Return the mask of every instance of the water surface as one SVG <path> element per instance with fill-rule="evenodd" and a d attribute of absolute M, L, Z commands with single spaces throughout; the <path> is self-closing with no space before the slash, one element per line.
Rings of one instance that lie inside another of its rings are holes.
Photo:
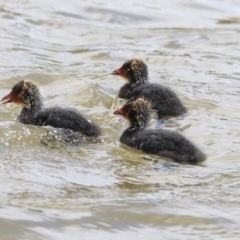
<path fill-rule="evenodd" d="M 47 106 L 69 106 L 77 109 L 98 123 L 102 130 L 102 143 L 85 144 L 77 147 L 61 145 L 48 146 L 41 144 L 43 136 L 54 129 L 46 127 L 25 126 L 15 121 L 20 108 L 14 105 L 0 105 L 0 112 L 0 182 L 0 231 L 2 240 L 37 239 L 122 239 L 183 239 L 240 239 L 240 214 L 239 207 L 240 182 L 239 171 L 240 166 L 239 135 L 240 52 L 240 3 L 236 0 L 189 1 L 185 0 L 160 1 L 156 0 L 111 1 L 103 0 L 97 1 L 14 0 L 0 2 L 1 25 L 0 29 L 1 47 L 0 70 L 0 97 L 5 96 L 16 82 L 25 78 L 33 79 L 39 84 Z M 201 166 L 178 165 L 160 157 L 149 155 L 120 144 L 119 136 L 128 125 L 125 120 L 112 114 L 115 109 L 123 104 L 123 100 L 116 100 L 118 89 L 124 84 L 124 80 L 109 74 L 125 61 L 134 57 L 143 57 L 149 66 L 151 81 L 164 84 L 174 89 L 189 110 L 184 118 L 173 118 L 171 123 L 165 122 L 164 127 L 173 130 L 184 128 L 183 134 L 194 141 L 208 156 L 207 161 Z"/>

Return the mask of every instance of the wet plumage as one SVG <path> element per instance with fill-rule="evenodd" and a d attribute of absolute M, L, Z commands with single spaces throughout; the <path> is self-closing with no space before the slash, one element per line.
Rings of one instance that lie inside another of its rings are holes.
<path fill-rule="evenodd" d="M 139 97 L 143 97 L 151 101 L 152 106 L 157 113 L 159 119 L 164 116 L 175 115 L 181 115 L 185 113 L 186 109 L 181 102 L 176 94 L 169 88 L 165 86 L 158 84 L 148 82 L 148 69 L 146 64 L 140 59 L 133 59 L 125 62 L 122 67 L 116 70 L 111 74 L 118 75 L 122 77 L 127 80 L 127 83 L 120 89 L 119 94 L 120 98 L 128 99 L 131 101 L 138 99 Z"/>
<path fill-rule="evenodd" d="M 150 120 L 151 116 L 152 107 L 150 102 L 143 98 L 139 98 L 136 100 L 128 103 L 121 108 L 114 112 L 114 114 L 121 115 L 125 118 L 129 120 L 131 126 L 125 130 L 121 136 L 120 141 L 125 144 L 134 148 L 144 151 L 144 152 L 154 154 L 170 158 L 179 163 L 183 163 L 196 164 L 205 160 L 206 156 L 190 141 L 185 137 L 177 132 L 161 129 L 147 129 L 148 124 Z"/>
<path fill-rule="evenodd" d="M 88 121 L 86 118 L 76 111 L 72 109 L 63 108 L 59 107 L 48 108 L 44 109 L 41 95 L 39 89 L 35 83 L 29 80 L 23 80 L 14 86 L 9 94 L 2 99 L 2 101 L 4 104 L 12 102 L 24 105 L 18 117 L 18 121 L 24 124 L 30 124 L 40 126 L 45 126 L 49 125 L 58 128 L 62 128 L 69 129 L 76 132 L 79 132 L 87 136 L 96 137 L 100 135 L 100 131 L 97 125 Z"/>

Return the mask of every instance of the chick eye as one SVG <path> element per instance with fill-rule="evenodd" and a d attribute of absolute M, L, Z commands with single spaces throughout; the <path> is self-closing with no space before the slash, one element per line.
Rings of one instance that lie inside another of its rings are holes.
<path fill-rule="evenodd" d="M 130 71 L 130 68 L 128 68 L 127 71 Z"/>

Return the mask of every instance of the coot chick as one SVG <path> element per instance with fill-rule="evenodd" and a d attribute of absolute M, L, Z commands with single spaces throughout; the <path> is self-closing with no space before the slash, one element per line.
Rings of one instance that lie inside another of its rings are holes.
<path fill-rule="evenodd" d="M 25 80 L 21 81 L 13 87 L 11 92 L 2 99 L 3 104 L 9 103 L 13 102 L 17 104 L 22 104 L 23 107 L 18 117 L 18 121 L 24 124 L 30 124 L 40 126 L 44 126 L 48 125 L 52 126 L 56 128 L 61 128 L 70 129 L 75 132 L 79 132 L 87 136 L 92 137 L 96 137 L 100 135 L 100 131 L 97 125 L 88 121 L 87 119 L 77 112 L 71 109 L 68 109 L 57 107 L 48 108 L 44 109 L 42 98 L 41 94 L 38 87 L 35 83 L 30 80 Z"/>
<path fill-rule="evenodd" d="M 120 139 L 121 142 L 132 147 L 143 151 L 149 153 L 171 158 L 176 162 L 181 163 L 197 164 L 205 160 L 206 156 L 195 145 L 182 135 L 176 132 L 162 129 L 146 129 L 150 120 L 151 116 L 152 107 L 150 102 L 143 98 L 138 98 L 137 100 L 129 102 L 119 109 L 113 113 L 117 115 L 121 115 L 125 118 L 130 121 L 130 127 L 125 130 L 122 135 Z"/>
<path fill-rule="evenodd" d="M 168 115 L 174 116 L 181 115 L 186 112 L 186 109 L 181 102 L 175 93 L 169 88 L 165 86 L 159 84 L 149 83 L 148 80 L 148 68 L 144 61 L 140 59 L 133 59 L 125 62 L 122 67 L 114 71 L 113 71 L 112 75 L 118 75 L 122 77 L 128 81 L 119 91 L 119 98 L 129 99 L 131 101 L 135 100 L 140 97 L 143 97 L 151 101 L 153 108 L 157 111 L 158 118 L 162 118 L 164 116 L 170 116 Z"/>

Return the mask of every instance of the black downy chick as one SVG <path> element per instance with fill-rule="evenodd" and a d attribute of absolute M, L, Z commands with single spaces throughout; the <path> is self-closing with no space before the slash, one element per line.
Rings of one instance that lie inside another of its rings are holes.
<path fill-rule="evenodd" d="M 22 104 L 23 107 L 18 117 L 18 121 L 24 124 L 28 124 L 40 126 L 45 126 L 49 125 L 56 128 L 62 128 L 69 129 L 75 132 L 79 132 L 87 136 L 92 137 L 96 137 L 100 135 L 99 127 L 95 124 L 90 122 L 78 112 L 71 109 L 68 109 L 57 107 L 48 108 L 44 109 L 42 98 L 41 94 L 38 87 L 35 83 L 30 80 L 21 81 L 13 87 L 11 92 L 2 99 L 3 104 L 5 104 L 13 102 L 17 104 Z"/>
<path fill-rule="evenodd" d="M 127 80 L 127 83 L 120 89 L 119 94 L 120 98 L 128 99 L 131 101 L 138 99 L 139 97 L 143 97 L 151 101 L 153 107 L 156 111 L 159 119 L 165 116 L 175 116 L 184 114 L 186 111 L 186 109 L 181 102 L 175 93 L 169 88 L 165 86 L 158 84 L 148 82 L 148 68 L 144 61 L 140 59 L 133 59 L 125 62 L 122 67 L 114 71 L 111 75 L 118 75 L 122 77 Z"/>
<path fill-rule="evenodd" d="M 170 158 L 179 163 L 197 164 L 205 160 L 206 156 L 190 141 L 185 137 L 177 132 L 161 129 L 146 129 L 151 117 L 152 109 L 152 105 L 148 100 L 141 97 L 134 101 L 130 102 L 126 104 L 121 108 L 115 111 L 114 114 L 121 115 L 125 118 L 130 122 L 130 127 L 125 130 L 122 135 L 120 139 L 121 142 L 136 149 L 142 150 L 144 152 L 158 155 Z"/>

